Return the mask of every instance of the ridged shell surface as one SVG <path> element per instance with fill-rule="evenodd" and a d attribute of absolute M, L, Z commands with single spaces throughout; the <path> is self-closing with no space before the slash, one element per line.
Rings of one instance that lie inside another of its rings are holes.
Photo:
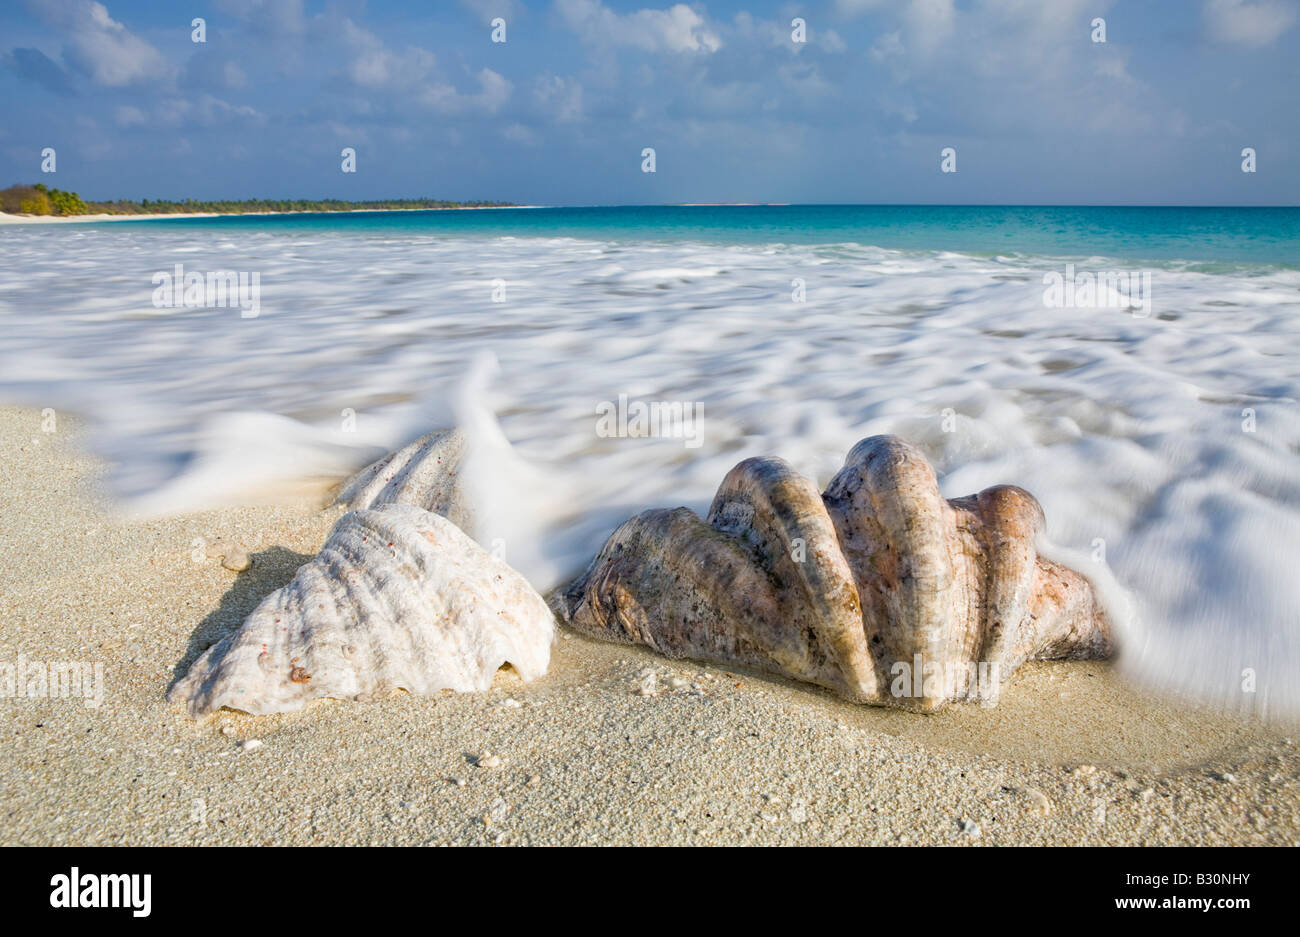
<path fill-rule="evenodd" d="M 560 608 L 574 628 L 606 639 L 645 644 L 667 655 L 735 663 L 821 685 L 855 701 L 931 712 L 954 700 L 993 702 L 1006 678 L 1027 659 L 1103 658 L 1113 652 L 1110 623 L 1087 578 L 1037 555 L 1035 543 L 1043 528 L 1043 511 L 1030 493 L 1004 485 L 949 502 L 940 495 L 934 471 L 919 451 L 897 437 L 879 436 L 860 441 L 824 493 L 778 458 L 749 459 L 736 466 L 722 482 L 706 520 L 687 509 L 645 511 L 616 530 L 585 574 L 560 594 Z"/>
<path fill-rule="evenodd" d="M 199 716 L 223 707 L 259 714 L 294 711 L 316 697 L 368 700 L 400 688 L 421 696 L 444 690 L 477 691 L 488 690 L 499 667 L 509 662 L 526 682 L 543 675 L 548 665 L 555 618 L 543 599 L 522 576 L 486 551 L 444 517 L 411 505 L 392 504 L 348 513 L 339 520 L 319 555 L 299 569 L 291 583 L 265 598 L 238 630 L 207 650 L 172 689 L 168 698 L 186 703 L 192 715 Z"/>
<path fill-rule="evenodd" d="M 472 531 L 472 517 L 459 478 L 460 467 L 466 451 L 466 440 L 463 432 L 453 429 L 430 433 L 369 465 L 344 484 L 336 500 L 354 511 L 389 504 L 411 504 L 446 517 L 464 531 Z"/>

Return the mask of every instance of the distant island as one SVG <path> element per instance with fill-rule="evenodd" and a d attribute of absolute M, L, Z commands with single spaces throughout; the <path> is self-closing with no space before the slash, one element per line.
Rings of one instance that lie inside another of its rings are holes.
<path fill-rule="evenodd" d="M 189 199 L 181 201 L 145 199 L 141 200 L 85 201 L 77 193 L 62 191 L 39 184 L 15 185 L 0 191 L 0 213 L 39 216 L 195 214 L 233 214 L 287 212 L 317 212 L 515 207 L 512 202 L 472 201 L 463 202 L 435 199 L 393 199 L 366 201 L 283 199 L 260 199 L 204 201 Z"/>

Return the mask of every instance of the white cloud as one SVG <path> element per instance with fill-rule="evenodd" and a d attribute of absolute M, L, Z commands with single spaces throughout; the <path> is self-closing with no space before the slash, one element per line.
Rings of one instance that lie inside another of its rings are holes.
<path fill-rule="evenodd" d="M 160 52 L 147 42 L 131 32 L 122 24 L 112 19 L 105 5 L 93 0 L 43 0 L 36 2 L 28 2 L 35 14 L 51 25 L 63 30 L 67 40 L 63 53 L 68 65 L 88 76 L 96 84 L 112 87 L 119 87 L 168 77 L 172 70 Z"/>
<path fill-rule="evenodd" d="M 885 6 L 888 0 L 835 0 L 834 6 L 839 14 L 850 17 L 877 10 Z"/>
<path fill-rule="evenodd" d="M 345 18 L 333 29 L 348 50 L 350 58 L 347 69 L 348 76 L 357 85 L 372 90 L 388 88 L 411 88 L 429 79 L 437 62 L 433 53 L 418 47 L 411 47 L 401 52 L 393 51 L 375 34 L 355 24 L 352 20 Z"/>
<path fill-rule="evenodd" d="M 1207 31 L 1211 39 L 1253 46 L 1264 46 L 1270 44 L 1289 29 L 1296 21 L 1296 6 L 1283 0 L 1206 0 L 1203 11 Z"/>
<path fill-rule="evenodd" d="M 519 123 L 510 123 L 501 132 L 501 136 L 507 140 L 529 146 L 536 146 L 539 141 L 535 133 Z"/>
<path fill-rule="evenodd" d="M 925 51 L 929 51 L 945 41 L 952 35 L 955 17 L 954 0 L 910 0 L 905 16 L 917 44 Z"/>
<path fill-rule="evenodd" d="M 900 58 L 906 53 L 901 40 L 901 31 L 893 31 L 893 32 L 881 34 L 869 50 L 869 54 L 873 61 L 883 64 L 891 60 Z"/>
<path fill-rule="evenodd" d="M 818 45 L 830 52 L 841 53 L 846 51 L 847 45 L 836 31 L 829 29 L 819 31 L 813 35 L 812 40 Z"/>
<path fill-rule="evenodd" d="M 361 52 L 349 65 L 349 75 L 356 84 L 373 89 L 388 87 L 408 87 L 426 78 L 432 70 L 435 63 L 435 56 L 426 50 L 413 47 L 402 54 L 380 47 Z"/>
<path fill-rule="evenodd" d="M 533 96 L 539 108 L 552 116 L 555 121 L 563 123 L 580 121 L 584 119 L 583 99 L 583 86 L 578 80 L 550 74 L 536 78 L 533 88 Z"/>
<path fill-rule="evenodd" d="M 868 53 L 873 61 L 890 67 L 898 78 L 918 76 L 937 66 L 951 73 L 959 67 L 984 76 L 1033 74 L 1039 77 L 1067 75 L 1078 66 L 1076 59 L 1082 49 L 1093 49 L 1089 36 L 1091 15 L 1104 13 L 1114 0 L 1053 0 L 1048 4 L 1037 0 L 978 0 L 959 9 L 953 0 L 907 0 L 906 4 L 890 5 L 878 0 L 852 0 L 839 6 L 846 9 L 879 11 L 888 28 L 882 31 Z"/>
<path fill-rule="evenodd" d="M 436 73 L 436 56 L 428 50 L 412 46 L 401 52 L 390 49 L 379 37 L 345 18 L 334 30 L 348 51 L 347 75 L 357 86 L 371 91 L 388 90 L 410 96 L 424 106 L 441 114 L 496 113 L 512 95 L 512 83 L 493 69 L 484 68 L 477 72 L 478 92 L 463 93 Z"/>
<path fill-rule="evenodd" d="M 183 87 L 212 91 L 225 91 L 245 88 L 248 83 L 248 77 L 242 68 L 233 61 L 224 59 L 217 56 L 199 53 L 191 56 L 185 67 L 181 82 Z"/>
<path fill-rule="evenodd" d="M 836 0 L 835 6 L 840 15 L 852 17 L 867 13 L 881 12 L 892 15 L 903 24 L 907 48 L 911 51 L 929 54 L 953 35 L 957 12 L 953 0 L 906 0 L 902 2 L 889 2 L 885 0 Z"/>
<path fill-rule="evenodd" d="M 217 7 L 221 11 L 250 24 L 258 31 L 277 36 L 301 33 L 306 25 L 302 0 L 218 0 Z"/>
<path fill-rule="evenodd" d="M 479 77 L 481 89 L 479 94 L 475 96 L 475 104 L 491 112 L 495 112 L 509 99 L 513 85 L 504 77 L 491 69 L 485 68 L 479 72 Z"/>
<path fill-rule="evenodd" d="M 203 94 L 192 100 L 184 98 L 166 98 L 157 105 L 149 122 L 160 126 L 189 128 L 221 126 L 231 124 L 260 124 L 264 122 L 264 116 L 254 108 L 243 105 L 234 105 L 211 95 Z M 119 109 L 119 122 L 121 117 Z"/>
<path fill-rule="evenodd" d="M 119 106 L 115 112 L 115 120 L 118 126 L 124 128 L 143 125 L 147 123 L 147 119 L 141 110 L 132 106 Z"/>
<path fill-rule="evenodd" d="M 1117 128 L 1130 119 L 1153 133 L 1172 133 L 1171 109 L 1152 88 L 1129 73 L 1126 47 L 1094 44 L 1090 37 L 1092 17 L 1105 15 L 1114 0 L 972 0 L 958 5 L 948 0 L 912 0 L 892 6 L 879 0 L 840 0 L 841 12 L 873 12 L 881 29 L 868 53 L 869 60 L 887 71 L 893 82 L 880 107 L 905 127 L 951 133 L 946 128 L 960 126 L 986 137 L 1014 135 L 1078 121 L 1083 113 L 1090 129 Z M 1008 82 L 1014 89 L 1018 107 L 980 109 L 980 102 L 1007 94 Z M 971 118 L 978 111 L 978 124 Z"/>
<path fill-rule="evenodd" d="M 805 102 L 809 103 L 821 99 L 833 98 L 837 90 L 822 77 L 816 66 L 810 63 L 786 64 L 778 67 L 777 72 L 783 84 Z"/>
<path fill-rule="evenodd" d="M 731 34 L 742 43 L 746 42 L 757 43 L 788 50 L 794 53 L 802 53 L 807 46 L 818 47 L 829 52 L 843 52 L 846 48 L 845 42 L 834 30 L 822 28 L 816 23 L 806 23 L 806 43 L 796 43 L 792 41 L 792 16 L 784 16 L 775 20 L 756 21 L 750 13 L 742 11 L 735 15 Z"/>
<path fill-rule="evenodd" d="M 717 32 L 706 24 L 703 18 L 690 7 L 679 3 L 666 10 L 643 9 L 627 14 L 618 14 L 597 0 L 558 0 L 557 8 L 569 27 L 587 43 L 593 45 L 630 46 L 653 52 L 716 52 L 723 44 Z"/>
<path fill-rule="evenodd" d="M 1127 57 L 1123 54 L 1110 56 L 1099 56 L 1094 67 L 1095 74 L 1100 77 L 1128 83 L 1136 81 L 1127 70 Z"/>
<path fill-rule="evenodd" d="M 236 89 L 245 87 L 247 83 L 247 76 L 239 66 L 233 62 L 226 62 L 222 69 L 222 75 L 226 88 Z"/>
<path fill-rule="evenodd" d="M 425 105 L 436 112 L 447 114 L 474 112 L 495 114 L 511 96 L 513 84 L 499 73 L 485 67 L 478 72 L 479 92 L 464 95 L 449 83 L 436 83 L 425 88 L 419 97 Z"/>

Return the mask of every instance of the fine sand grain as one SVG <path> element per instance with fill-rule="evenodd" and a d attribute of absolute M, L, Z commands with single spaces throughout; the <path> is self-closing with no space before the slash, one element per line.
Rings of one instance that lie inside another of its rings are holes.
<path fill-rule="evenodd" d="M 548 676 L 528 687 L 504 670 L 490 693 L 417 698 L 402 695 L 370 704 L 324 701 L 298 714 L 257 718 L 226 711 L 197 723 L 163 698 L 170 683 L 318 549 L 339 512 L 311 499 L 154 519 L 122 518 L 95 491 L 102 467 L 78 451 L 76 422 L 60 414 L 57 433 L 43 434 L 38 411 L 0 407 L 0 661 L 103 663 L 104 699 L 97 709 L 81 699 L 0 699 L 0 844 L 543 844 L 547 843 L 1034 844 L 1300 844 L 1300 767 L 1290 725 L 1266 725 L 1145 696 L 1104 664 L 1035 664 L 1021 670 L 996 708 L 957 706 L 932 717 L 847 705 L 808 687 L 711 666 L 665 660 L 641 649 L 600 644 L 560 631 Z M 221 539 L 239 540 L 253 556 L 251 569 L 233 573 L 195 547 Z"/>

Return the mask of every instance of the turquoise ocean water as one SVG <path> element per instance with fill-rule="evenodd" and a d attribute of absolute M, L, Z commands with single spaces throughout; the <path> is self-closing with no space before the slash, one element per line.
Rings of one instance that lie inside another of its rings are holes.
<path fill-rule="evenodd" d="M 979 255 L 1040 255 L 1060 257 L 1108 257 L 1134 263 L 1188 261 L 1209 265 L 1230 264 L 1300 265 L 1300 208 L 924 206 L 855 205 L 631 206 L 436 211 L 331 213 L 185 219 L 146 222 L 187 227 L 288 232 L 377 233 L 589 238 L 603 240 L 688 240 L 714 244 L 858 244 L 898 250 L 947 251 Z"/>

